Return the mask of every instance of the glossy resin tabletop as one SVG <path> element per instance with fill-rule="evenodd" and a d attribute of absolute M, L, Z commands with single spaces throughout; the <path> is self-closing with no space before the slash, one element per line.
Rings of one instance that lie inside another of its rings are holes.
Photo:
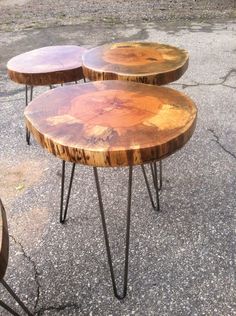
<path fill-rule="evenodd" d="M 86 50 L 85 48 L 72 45 L 66 45 L 64 46 L 50 46 L 37 49 L 21 54 L 9 60 L 7 64 L 8 74 L 10 79 L 18 83 L 30 85 L 46 85 L 76 81 L 83 78 L 82 65 L 82 55 Z"/>
<path fill-rule="evenodd" d="M 91 80 L 126 80 L 158 85 L 166 84 L 174 81 L 180 78 L 186 70 L 188 66 L 188 54 L 185 50 L 172 46 L 158 43 L 142 42 L 125 42 L 121 43 L 112 43 L 97 47 L 87 51 L 82 58 L 84 73 L 85 76 Z"/>
<path fill-rule="evenodd" d="M 79 85 L 73 85 L 57 88 L 49 91 L 34 99 L 25 110 L 26 124 L 30 131 L 41 145 L 56 156 L 64 160 L 94 166 L 109 167 L 133 165 L 141 164 L 161 159 L 173 153 L 187 142 L 194 131 L 197 113 L 196 107 L 190 98 L 179 92 L 169 88 L 130 82 L 111 80 L 113 81 L 97 81 Z"/>

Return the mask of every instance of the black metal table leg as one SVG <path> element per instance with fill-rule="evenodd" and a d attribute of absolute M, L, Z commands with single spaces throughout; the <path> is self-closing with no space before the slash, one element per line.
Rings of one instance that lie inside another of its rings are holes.
<path fill-rule="evenodd" d="M 96 167 L 93 168 L 98 197 L 101 217 L 104 235 L 108 262 L 109 265 L 112 282 L 113 289 L 115 297 L 119 299 L 120 300 L 124 299 L 127 294 L 128 276 L 129 251 L 130 237 L 130 229 L 131 209 L 132 187 L 132 166 L 130 166 L 129 169 L 128 191 L 127 212 L 126 236 L 125 256 L 124 277 L 123 290 L 122 295 L 118 294 L 115 277 L 113 267 L 112 259 L 109 242 L 109 238 L 107 228 L 104 209 L 103 204 L 101 191 L 99 181 L 97 169 Z"/>
<path fill-rule="evenodd" d="M 62 170 L 61 189 L 61 193 L 60 212 L 60 223 L 64 223 L 66 219 L 69 202 L 71 191 L 74 175 L 75 167 L 75 163 L 72 164 L 72 167 L 70 179 L 68 191 L 65 205 L 65 209 L 64 206 L 64 202 L 65 178 L 65 162 L 66 161 L 62 160 Z"/>
<path fill-rule="evenodd" d="M 159 163 L 159 190 L 163 189 L 162 188 L 162 181 L 163 183 L 162 179 L 163 181 L 162 173 L 162 169 L 163 171 L 162 166 L 162 160 L 160 160 Z"/>
<path fill-rule="evenodd" d="M 28 87 L 26 84 L 25 89 L 25 105 L 27 108 L 28 104 Z M 26 128 L 26 141 L 29 146 L 30 144 L 30 133 L 27 127 Z M 30 102 L 32 101 L 33 95 L 33 86 L 30 86 Z"/>
<path fill-rule="evenodd" d="M 160 211 L 159 194 L 158 182 L 157 175 L 157 169 L 156 162 L 152 163 L 151 164 L 151 168 L 153 180 L 153 185 L 155 190 L 156 196 L 156 203 L 154 202 L 154 198 L 153 198 L 150 186 L 148 180 L 146 172 L 145 167 L 144 165 L 141 165 L 142 170 L 144 177 L 145 182 L 148 192 L 152 206 L 155 211 Z"/>
<path fill-rule="evenodd" d="M 31 316 L 33 315 L 27 308 L 24 304 L 15 293 L 6 282 L 2 278 L 1 282 L 2 284 L 5 288 L 16 301 L 26 313 L 26 314 Z M 19 314 L 17 313 L 7 305 L 4 302 L 0 301 L 0 305 L 8 311 L 13 315 L 19 316 Z"/>
<path fill-rule="evenodd" d="M 17 313 L 10 307 L 1 300 L 0 301 L 0 306 L 6 310 L 10 313 L 15 316 L 21 316 Z"/>
<path fill-rule="evenodd" d="M 162 188 L 162 162 L 160 159 L 159 164 L 159 182 L 158 184 L 157 177 L 157 173 L 156 162 L 152 163 L 150 163 L 150 167 L 152 175 L 154 186 L 155 184 L 155 188 L 157 185 L 159 192 Z"/>

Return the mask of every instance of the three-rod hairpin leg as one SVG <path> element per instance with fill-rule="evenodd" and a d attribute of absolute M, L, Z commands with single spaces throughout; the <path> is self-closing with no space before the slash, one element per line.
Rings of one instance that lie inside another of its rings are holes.
<path fill-rule="evenodd" d="M 162 178 L 163 180 L 162 173 L 162 160 L 160 160 L 159 163 L 159 190 L 163 189 L 162 188 L 162 182 L 163 184 Z"/>
<path fill-rule="evenodd" d="M 60 212 L 60 223 L 64 223 L 66 219 L 69 202 L 70 196 L 73 180 L 75 167 L 75 163 L 73 163 L 71 173 L 69 185 L 68 191 L 66 199 L 65 208 L 64 205 L 64 196 L 65 178 L 65 162 L 66 161 L 62 160 L 62 171 L 61 188 L 61 195 Z"/>
<path fill-rule="evenodd" d="M 132 187 L 132 166 L 130 166 L 129 169 L 128 191 L 127 212 L 126 236 L 125 256 L 124 271 L 124 277 L 123 290 L 122 295 L 118 294 L 115 277 L 113 267 L 112 259 L 109 242 L 109 238 L 106 223 L 104 210 L 101 191 L 99 181 L 97 169 L 96 167 L 93 168 L 98 197 L 101 217 L 104 234 L 107 256 L 112 282 L 113 289 L 115 297 L 119 299 L 120 300 L 124 299 L 127 293 L 128 275 L 128 263 L 129 255 L 130 233 L 130 227 L 131 209 Z"/>
<path fill-rule="evenodd" d="M 145 167 L 144 165 L 141 165 L 142 170 L 144 177 L 145 182 L 148 192 L 152 206 L 155 211 L 160 211 L 159 196 L 159 192 L 160 186 L 158 186 L 157 168 L 156 163 L 157 162 L 154 162 L 150 164 L 153 181 L 153 185 L 155 190 L 156 199 L 156 203 L 155 203 L 148 180 L 146 172 Z"/>
<path fill-rule="evenodd" d="M 25 89 L 25 105 L 27 108 L 28 102 L 28 87 L 26 84 Z M 29 146 L 30 144 L 30 133 L 27 127 L 26 128 L 26 141 Z M 30 86 L 30 102 L 32 101 L 33 95 L 33 86 Z"/>
<path fill-rule="evenodd" d="M 24 304 L 15 293 L 6 282 L 2 278 L 1 282 L 2 284 L 5 288 L 16 301 L 26 313 L 28 315 L 33 315 L 27 308 Z M 0 306 L 1 306 L 6 310 L 12 314 L 12 315 L 19 316 L 19 314 L 17 313 L 11 308 L 1 300 L 0 301 Z"/>
<path fill-rule="evenodd" d="M 160 159 L 159 164 L 159 182 L 158 184 L 157 177 L 157 171 L 156 162 L 152 163 L 150 163 L 150 167 L 152 175 L 153 181 L 154 186 L 155 184 L 155 189 L 157 185 L 159 192 L 162 188 L 162 162 Z"/>

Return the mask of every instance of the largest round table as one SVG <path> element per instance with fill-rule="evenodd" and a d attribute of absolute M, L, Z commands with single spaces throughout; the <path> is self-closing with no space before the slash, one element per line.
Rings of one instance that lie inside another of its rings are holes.
<path fill-rule="evenodd" d="M 186 144 L 192 135 L 196 124 L 197 110 L 195 104 L 185 95 L 172 89 L 137 83 L 120 81 L 99 81 L 78 85 L 74 85 L 58 88 L 48 91 L 31 102 L 25 110 L 26 125 L 40 145 L 62 160 L 62 172 L 60 222 L 65 222 L 76 162 L 93 167 L 106 246 L 114 293 L 118 299 L 123 299 L 127 292 L 130 225 L 132 182 L 133 165 L 141 165 L 151 202 L 155 210 L 159 211 L 159 198 L 157 184 L 156 162 L 172 154 Z M 124 167 L 129 166 L 127 214 L 124 286 L 122 294 L 118 293 L 114 275 L 110 248 L 97 167 Z M 73 162 L 68 192 L 66 200 L 64 201 L 65 161 Z M 152 164 L 155 197 L 155 201 L 151 191 L 144 164 Z"/>

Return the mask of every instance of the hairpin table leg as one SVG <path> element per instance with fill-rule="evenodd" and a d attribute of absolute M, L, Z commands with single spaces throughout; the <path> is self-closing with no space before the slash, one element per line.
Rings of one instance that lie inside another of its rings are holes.
<path fill-rule="evenodd" d="M 24 304 L 15 293 L 10 287 L 7 283 L 7 282 L 2 279 L 1 282 L 2 284 L 5 288 L 16 301 L 27 314 L 28 315 L 32 316 L 32 312 L 31 314 L 30 312 Z M 1 306 L 14 315 L 19 316 L 16 312 L 7 305 L 4 302 L 0 301 L 0 306 Z"/>
<path fill-rule="evenodd" d="M 127 212 L 126 236 L 125 258 L 124 269 L 124 276 L 123 291 L 121 295 L 119 294 L 118 293 L 113 267 L 111 252 L 109 242 L 109 238 L 106 223 L 104 210 L 101 191 L 99 181 L 97 169 L 96 167 L 93 168 L 94 170 L 95 181 L 97 190 L 100 211 L 103 229 L 107 254 L 108 263 L 109 265 L 112 282 L 113 289 L 115 297 L 119 299 L 120 300 L 124 299 L 127 294 L 128 274 L 128 263 L 129 255 L 130 233 L 130 229 L 131 209 L 132 187 L 132 166 L 130 166 L 129 169 L 128 191 Z"/>
<path fill-rule="evenodd" d="M 66 201 L 65 206 L 64 208 L 64 203 L 65 179 L 65 162 L 66 161 L 62 160 L 62 171 L 61 190 L 61 194 L 60 213 L 60 223 L 64 223 L 66 219 L 69 202 L 71 191 L 74 176 L 75 164 L 74 162 L 72 165 L 72 167 L 70 179 L 68 191 Z"/>
<path fill-rule="evenodd" d="M 150 186 L 148 180 L 146 172 L 145 167 L 144 165 L 141 165 L 142 170 L 144 177 L 145 182 L 148 192 L 151 201 L 152 207 L 153 207 L 155 211 L 160 211 L 159 196 L 159 192 L 157 174 L 157 169 L 156 162 L 152 163 L 151 162 L 151 166 L 153 181 L 153 185 L 155 190 L 156 196 L 156 202 L 155 204 L 154 199 L 152 195 Z"/>
<path fill-rule="evenodd" d="M 28 87 L 26 84 L 25 89 L 25 104 L 27 108 L 28 105 Z M 26 128 L 26 141 L 29 146 L 30 144 L 30 133 L 27 127 Z M 30 86 L 30 102 L 32 101 L 33 95 L 33 86 Z"/>

